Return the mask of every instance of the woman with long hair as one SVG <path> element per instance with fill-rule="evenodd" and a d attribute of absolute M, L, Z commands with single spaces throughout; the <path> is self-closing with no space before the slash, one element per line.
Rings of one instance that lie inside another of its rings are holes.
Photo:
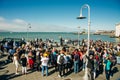
<path fill-rule="evenodd" d="M 18 73 L 19 63 L 19 59 L 17 51 L 15 54 L 14 52 L 13 62 L 15 65 L 16 69 L 15 74 L 20 74 Z"/>

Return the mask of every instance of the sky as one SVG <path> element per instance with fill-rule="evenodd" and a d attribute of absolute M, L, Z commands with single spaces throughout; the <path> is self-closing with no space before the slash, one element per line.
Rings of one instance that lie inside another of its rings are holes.
<path fill-rule="evenodd" d="M 85 29 L 87 30 L 88 24 L 88 8 L 83 8 L 82 11 L 82 15 L 86 17 L 86 19 L 75 19 L 80 15 L 80 11 L 81 7 L 85 4 L 88 4 L 90 7 L 90 22 L 91 20 L 90 30 L 115 30 L 115 24 L 116 24 L 120 23 L 120 0 L 0 0 L 0 30 L 14 31 L 17 32 L 25 32 L 28 30 L 32 32 L 69 32 L 78 31 L 78 26 L 80 26 L 80 30 L 81 32 L 84 28 Z M 31 27 L 31 28 L 28 27 L 32 26 Z"/>

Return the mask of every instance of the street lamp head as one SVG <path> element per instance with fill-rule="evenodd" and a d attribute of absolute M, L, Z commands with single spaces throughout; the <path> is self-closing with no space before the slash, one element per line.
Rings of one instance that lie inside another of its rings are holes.
<path fill-rule="evenodd" d="M 87 17 L 82 16 L 78 16 L 77 19 L 85 19 Z"/>
<path fill-rule="evenodd" d="M 80 16 L 77 17 L 77 19 L 85 19 L 87 17 L 82 16 L 82 10 L 83 6 L 80 11 Z"/>
<path fill-rule="evenodd" d="M 87 17 L 82 16 L 82 13 L 79 14 L 81 15 L 76 18 L 79 19 L 85 19 Z"/>

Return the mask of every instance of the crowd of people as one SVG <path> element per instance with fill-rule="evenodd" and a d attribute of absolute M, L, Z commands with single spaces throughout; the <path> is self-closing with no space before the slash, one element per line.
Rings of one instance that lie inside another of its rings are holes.
<path fill-rule="evenodd" d="M 61 48 L 50 46 L 50 40 L 44 41 L 42 39 L 38 40 L 38 39 L 34 41 L 27 41 L 26 43 L 22 43 L 18 46 L 14 45 L 11 46 L 13 47 L 8 50 L 9 56 L 8 54 L 8 59 L 14 63 L 15 65 L 15 74 L 19 74 L 18 71 L 18 70 L 21 64 L 22 68 L 22 74 L 26 74 L 28 73 L 27 70 L 29 69 L 33 70 L 33 69 L 37 71 L 41 71 L 41 75 L 44 76 L 49 76 L 49 67 L 53 67 L 53 69 L 57 72 L 58 70 L 58 77 L 65 77 L 67 73 L 71 72 L 73 71 L 76 75 L 79 71 L 83 70 L 84 72 L 87 67 L 88 70 L 88 76 L 90 80 L 95 80 L 96 76 L 103 73 L 104 71 L 106 75 L 106 80 L 110 80 L 110 76 L 112 75 L 112 68 L 116 63 L 116 57 L 117 52 L 120 52 L 120 46 L 119 44 L 115 46 L 113 43 L 100 40 L 93 41 L 93 40 L 90 41 L 90 45 L 88 55 L 86 55 L 87 53 L 87 41 L 82 41 L 79 48 L 73 47 L 65 47 L 62 42 L 61 44 L 62 44 Z M 0 45 L 1 46 L 0 49 L 2 51 L 4 51 L 2 45 Z"/>

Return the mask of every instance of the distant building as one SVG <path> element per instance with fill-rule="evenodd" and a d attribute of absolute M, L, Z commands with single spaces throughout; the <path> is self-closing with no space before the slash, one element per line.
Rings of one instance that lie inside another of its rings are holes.
<path fill-rule="evenodd" d="M 114 35 L 115 34 L 115 30 L 98 30 L 93 34 L 98 35 L 98 34 L 101 35 Z"/>
<path fill-rule="evenodd" d="M 120 23 L 115 25 L 116 26 L 115 35 L 115 36 L 119 37 L 120 35 Z"/>

